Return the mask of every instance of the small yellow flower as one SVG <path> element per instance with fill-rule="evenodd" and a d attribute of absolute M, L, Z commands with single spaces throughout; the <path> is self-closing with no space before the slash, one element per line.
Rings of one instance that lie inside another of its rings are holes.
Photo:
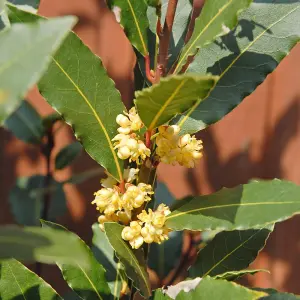
<path fill-rule="evenodd" d="M 143 183 L 139 183 L 137 186 L 129 184 L 126 184 L 126 192 L 122 195 L 121 200 L 121 204 L 125 211 L 130 211 L 134 209 L 134 208 L 138 208 L 142 206 L 145 202 L 147 202 L 151 200 L 151 196 L 153 193 L 151 185 L 148 185 Z"/>
<path fill-rule="evenodd" d="M 118 134 L 111 140 L 115 142 L 114 147 L 114 148 L 118 150 L 117 154 L 119 158 L 124 160 L 129 158 L 130 162 L 134 161 L 138 164 L 141 164 L 141 161 L 146 159 L 146 157 L 150 157 L 151 152 L 150 151 L 141 140 L 138 140 L 135 134 L 128 135 L 124 134 Z"/>
<path fill-rule="evenodd" d="M 118 128 L 118 132 L 121 134 L 128 134 L 132 132 L 132 131 L 136 131 L 140 130 L 143 126 L 143 124 L 139 116 L 136 111 L 135 107 L 132 107 L 129 111 L 129 113 L 126 112 L 122 112 L 125 114 L 119 114 L 116 119 L 116 121 L 121 127 Z"/>
<path fill-rule="evenodd" d="M 156 142 L 157 146 L 156 152 L 162 162 L 169 164 L 175 165 L 177 163 L 183 166 L 190 168 L 194 167 L 196 163 L 202 156 L 201 150 L 203 149 L 202 142 L 201 140 L 197 140 L 195 137 L 188 134 L 181 136 L 179 134 L 180 128 L 176 125 L 170 126 L 159 126 L 159 133 L 156 138 Z"/>
<path fill-rule="evenodd" d="M 108 188 L 103 188 L 95 193 L 94 192 L 95 198 L 92 202 L 92 204 L 96 204 L 98 210 L 106 215 L 110 215 L 114 214 L 115 211 L 120 209 L 120 198 L 119 193 L 116 189 Z"/>
<path fill-rule="evenodd" d="M 124 240 L 129 241 L 130 244 L 133 249 L 137 249 L 141 247 L 144 241 L 142 236 L 141 235 L 141 225 L 136 221 L 132 221 L 131 223 L 130 221 L 130 226 L 125 227 L 122 231 L 122 233 L 121 235 Z"/>

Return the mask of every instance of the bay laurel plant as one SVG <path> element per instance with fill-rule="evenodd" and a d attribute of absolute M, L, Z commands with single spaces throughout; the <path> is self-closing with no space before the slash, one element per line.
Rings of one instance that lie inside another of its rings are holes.
<path fill-rule="evenodd" d="M 48 19 L 37 14 L 38 0 L 0 1 L 0 116 L 2 125 L 18 138 L 39 148 L 46 159 L 48 174 L 18 179 L 10 194 L 9 200 L 15 220 L 20 226 L 10 225 L 0 226 L 0 300 L 22 299 L 62 299 L 211 299 L 216 300 L 249 299 L 299 299 L 296 295 L 282 293 L 270 289 L 248 288 L 233 282 L 241 277 L 264 271 L 248 268 L 265 244 L 276 223 L 287 219 L 300 212 L 300 187 L 285 180 L 255 180 L 205 196 L 191 196 L 175 201 L 166 186 L 156 180 L 157 167 L 162 163 L 192 168 L 202 159 L 206 144 L 196 138 L 195 133 L 218 121 L 231 111 L 265 79 L 300 40 L 300 0 L 206 0 L 199 6 L 198 0 L 109 0 L 107 4 L 135 50 L 137 61 L 135 69 L 135 94 L 128 110 L 123 104 L 119 93 L 99 58 L 71 31 L 77 19 L 72 16 Z M 66 209 L 63 188 L 64 183 L 77 183 L 99 174 L 99 169 L 62 182 L 53 181 L 54 172 L 68 166 L 80 154 L 82 147 L 105 171 L 105 176 L 89 200 L 98 212 L 98 218 L 93 226 L 93 244 L 91 248 L 76 235 L 57 223 L 57 219 Z M 40 277 L 43 263 L 57 265 L 71 290 L 67 295 L 60 295 Z M 55 170 L 50 169 L 56 130 L 66 123 L 71 126 L 77 141 L 63 148 L 55 158 Z M 36 83 L 43 98 L 55 109 L 56 113 L 42 118 L 24 98 L 28 90 Z M 191 248 L 198 251 L 195 259 L 189 261 L 181 252 L 183 231 L 191 238 Z M 23 263 L 35 263 L 35 273 L 29 270 Z M 154 273 L 158 279 L 155 285 L 148 275 Z"/>

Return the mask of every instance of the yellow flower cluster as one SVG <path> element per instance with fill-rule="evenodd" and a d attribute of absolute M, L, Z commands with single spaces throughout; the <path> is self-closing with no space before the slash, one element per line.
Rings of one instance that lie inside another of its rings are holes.
<path fill-rule="evenodd" d="M 125 180 L 120 183 L 114 178 L 108 174 L 107 178 L 101 180 L 102 188 L 94 194 L 96 198 L 91 202 L 95 204 L 100 213 L 98 220 L 101 229 L 104 230 L 104 222 L 119 222 L 125 226 L 122 232 L 122 238 L 130 243 L 133 249 L 138 249 L 145 243 L 160 243 L 168 239 L 168 234 L 170 230 L 165 225 L 167 215 L 170 214 L 170 208 L 161 203 L 155 211 L 151 209 L 145 210 L 146 205 L 151 199 L 153 192 L 151 185 L 138 181 L 139 168 L 129 168 L 124 170 L 123 179 Z M 195 166 L 196 162 L 202 157 L 202 141 L 197 139 L 189 134 L 180 136 L 180 130 L 179 126 L 173 125 L 171 126 L 160 126 L 155 139 L 156 145 L 154 158 L 158 157 L 160 161 L 170 164 L 179 164 L 190 168 Z M 145 160 L 151 155 L 151 151 L 147 148 L 141 136 L 141 129 L 144 125 L 141 120 L 134 107 L 127 112 L 117 115 L 116 121 L 119 126 L 117 135 L 112 139 L 119 158 L 123 160 L 128 160 L 131 166 L 139 166 L 145 161 L 146 169 L 155 166 L 157 161 L 153 160 Z M 150 147 L 151 143 L 151 135 L 148 131 L 147 140 L 147 146 Z"/>
<path fill-rule="evenodd" d="M 138 170 L 136 169 L 127 169 L 124 173 L 124 177 L 127 181 L 125 188 L 126 189 L 124 193 L 121 193 L 119 188 L 110 177 L 110 176 L 102 181 L 102 185 L 106 186 L 95 193 L 94 192 L 95 198 L 92 202 L 93 205 L 94 203 L 101 214 L 98 219 L 100 227 L 103 231 L 103 223 L 110 221 L 120 222 L 124 224 L 128 224 L 131 220 L 131 214 L 132 210 L 140 207 L 146 202 L 150 201 L 153 193 L 151 185 L 140 183 L 136 186 L 131 183 L 136 177 Z"/>
<path fill-rule="evenodd" d="M 143 126 L 143 124 L 134 107 L 130 109 L 129 113 L 119 114 L 116 119 L 116 121 L 120 126 L 118 129 L 119 134 L 118 134 L 111 140 L 115 142 L 113 147 L 118 150 L 117 154 L 120 159 L 124 160 L 129 159 L 129 162 L 136 162 L 137 164 L 141 164 L 143 160 L 150 156 L 151 152 L 145 145 L 143 141 L 139 140 L 138 136 L 133 132 L 140 130 Z"/>
<path fill-rule="evenodd" d="M 156 138 L 156 142 L 157 146 L 156 153 L 159 157 L 161 161 L 165 163 L 174 165 L 177 163 L 181 165 L 190 168 L 194 168 L 196 163 L 203 155 L 201 151 L 203 148 L 201 140 L 197 140 L 194 136 L 189 135 L 191 134 L 186 134 L 182 136 L 179 135 L 180 127 L 176 125 L 170 126 L 160 126 L 158 129 L 158 134 Z"/>
<path fill-rule="evenodd" d="M 157 209 L 154 213 L 150 208 L 147 213 L 144 209 L 137 217 L 139 221 L 134 221 L 130 222 L 130 225 L 125 227 L 122 232 L 122 238 L 130 243 L 133 249 L 137 249 L 141 247 L 143 243 L 160 243 L 168 239 L 168 234 L 170 230 L 165 226 L 166 216 L 171 213 L 168 207 L 164 204 L 160 204 Z"/>

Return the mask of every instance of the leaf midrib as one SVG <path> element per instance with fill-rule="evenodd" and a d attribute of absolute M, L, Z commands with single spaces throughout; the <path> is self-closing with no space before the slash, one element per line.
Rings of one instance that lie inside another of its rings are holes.
<path fill-rule="evenodd" d="M 28 298 L 26 298 L 22 289 L 13 271 L 11 267 L 9 262 L 7 262 L 8 265 L 12 275 L 13 275 L 14 278 L 21 292 L 24 299 L 26 300 Z"/>
<path fill-rule="evenodd" d="M 121 168 L 119 164 L 118 159 L 114 150 L 114 148 L 110 138 L 106 129 L 99 116 L 94 108 L 91 104 L 87 97 L 79 87 L 73 80 L 60 64 L 53 56 L 52 59 L 57 66 L 71 83 L 75 88 L 84 100 L 92 112 L 99 124 L 108 142 L 109 147 L 113 155 L 114 160 L 116 165 L 119 177 L 120 182 L 121 181 L 123 180 L 123 176 L 121 170 Z"/>
<path fill-rule="evenodd" d="M 260 233 L 262 229 L 260 229 L 252 235 L 246 240 L 244 241 L 237 247 L 230 252 L 228 253 L 220 260 L 205 273 L 202 277 L 209 275 L 210 271 L 211 272 L 225 260 L 229 257 L 235 252 L 242 247 L 255 236 L 259 233 Z M 200 250 L 199 255 L 201 252 Z"/>
<path fill-rule="evenodd" d="M 278 205 L 295 204 L 299 205 L 300 208 L 300 202 L 288 201 L 284 201 L 282 202 L 264 202 L 244 203 L 233 203 L 229 204 L 212 206 L 194 209 L 188 210 L 183 212 L 172 214 L 171 215 L 166 217 L 166 220 L 169 220 L 173 218 L 192 213 L 197 212 L 213 209 L 220 209 L 230 207 L 241 206 L 245 206 L 268 205 Z M 184 207 L 186 205 L 183 205 L 183 206 L 178 209 L 180 209 Z M 192 198 L 191 202 L 193 200 Z"/>
<path fill-rule="evenodd" d="M 142 35 L 141 29 L 140 29 L 138 21 L 133 8 L 130 0 L 127 0 L 128 5 L 132 15 L 137 28 L 138 32 L 142 45 L 144 51 L 144 55 L 145 57 L 148 53 L 146 45 Z M 139 0 L 133 0 L 136 1 L 141 1 Z"/>
<path fill-rule="evenodd" d="M 157 113 L 151 123 L 148 129 L 149 131 L 155 128 L 157 122 L 161 116 L 168 106 L 180 91 L 184 85 L 185 85 L 188 80 L 188 78 L 184 80 L 183 80 L 176 88 L 163 105 Z"/>
<path fill-rule="evenodd" d="M 89 282 L 92 287 L 100 300 L 104 300 L 103 299 L 99 293 L 93 282 L 89 277 L 82 267 L 77 263 L 78 266 L 86 278 Z"/>
<path fill-rule="evenodd" d="M 247 51 L 267 32 L 274 26 L 280 22 L 288 16 L 295 11 L 300 8 L 300 5 L 291 10 L 290 12 L 283 16 L 278 20 L 270 25 L 250 43 L 247 46 L 232 62 L 220 75 L 218 80 L 216 81 L 214 86 L 203 100 L 207 99 L 210 95 L 216 86 L 217 84 L 223 77 L 232 66 L 240 59 L 243 54 Z M 198 105 L 194 105 L 190 110 L 184 117 L 178 125 L 179 125 L 181 128 L 188 118 L 195 110 L 199 104 L 198 102 Z"/>

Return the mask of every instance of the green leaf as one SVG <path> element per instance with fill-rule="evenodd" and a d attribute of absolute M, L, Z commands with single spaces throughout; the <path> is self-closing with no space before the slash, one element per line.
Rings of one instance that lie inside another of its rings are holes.
<path fill-rule="evenodd" d="M 181 255 L 182 251 L 183 241 L 183 232 L 179 231 L 174 231 L 169 234 L 169 239 L 161 244 L 153 243 L 150 246 L 149 254 L 148 259 L 148 265 L 152 270 L 156 272 L 160 279 L 164 279 L 168 275 L 170 271 L 176 267 L 180 260 Z"/>
<path fill-rule="evenodd" d="M 26 101 L 22 101 L 20 107 L 15 110 L 5 121 L 5 127 L 9 130 L 18 138 L 28 143 L 37 144 L 41 144 L 43 136 L 44 136 L 45 132 L 41 116 L 38 113 L 30 103 Z"/>
<path fill-rule="evenodd" d="M 134 1 L 136 0 L 110 0 L 109 3 L 111 10 L 114 12 L 117 22 L 121 24 L 128 38 L 134 47 L 144 56 L 148 55 L 147 42 L 147 30 L 149 26 L 148 21 L 146 17 L 147 11 L 148 6 L 146 0 Z"/>
<path fill-rule="evenodd" d="M 77 265 L 78 261 L 83 266 L 89 266 L 89 259 L 86 255 L 86 250 L 80 242 L 75 234 L 68 232 L 64 232 L 48 228 L 26 227 L 22 228 L 12 225 L 0 226 L 0 260 L 3 259 L 15 258 L 25 262 L 36 262 L 36 261 L 44 263 L 51 264 L 58 262 L 73 265 Z"/>
<path fill-rule="evenodd" d="M 166 78 L 162 78 L 159 83 L 149 88 L 144 89 L 135 93 L 136 98 L 135 102 L 140 116 L 142 120 L 148 129 L 151 130 L 169 121 L 178 114 L 184 112 L 194 104 L 198 99 L 202 99 L 206 97 L 216 82 L 217 78 L 210 76 L 185 75 L 181 76 L 171 76 Z"/>
<path fill-rule="evenodd" d="M 55 168 L 59 170 L 60 170 L 68 166 L 79 156 L 82 151 L 82 145 L 77 141 L 66 146 L 59 152 L 55 158 Z"/>
<path fill-rule="evenodd" d="M 86 151 L 114 177 L 120 182 L 123 178 L 123 162 L 118 159 L 111 140 L 117 133 L 117 129 L 116 116 L 125 110 L 119 91 L 115 87 L 114 83 L 108 76 L 99 57 L 93 54 L 74 33 L 70 33 L 60 49 L 52 59 L 50 66 L 38 85 L 41 93 L 46 99 L 50 105 L 54 107 L 73 128 L 76 136 L 82 143 Z M 11 22 L 29 22 L 41 17 L 16 9 L 10 5 L 10 13 L 9 15 Z"/>
<path fill-rule="evenodd" d="M 207 275 L 214 276 L 222 274 L 231 271 L 239 271 L 248 267 L 255 259 L 260 251 L 264 246 L 273 228 L 272 227 L 257 230 L 227 231 L 218 233 L 211 242 L 208 243 L 203 249 L 199 251 L 197 259 L 193 266 L 189 270 L 189 277 L 203 277 Z"/>
<path fill-rule="evenodd" d="M 9 201 L 11 206 L 11 209 L 17 223 L 21 225 L 32 226 L 39 226 L 40 224 L 39 220 L 42 216 L 42 212 L 44 207 L 44 195 L 35 192 L 40 189 L 45 181 L 46 177 L 41 175 L 37 175 L 30 177 L 22 177 L 18 178 L 15 186 L 11 189 L 9 197 Z M 48 220 L 56 220 L 56 218 L 61 216 L 65 214 L 67 210 L 65 192 L 64 194 L 63 186 L 57 182 L 53 178 L 50 183 L 50 184 L 54 186 L 53 192 L 51 191 L 49 211 L 48 212 Z"/>
<path fill-rule="evenodd" d="M 115 249 L 117 257 L 118 257 L 125 268 L 125 271 L 128 277 L 132 280 L 135 287 L 141 292 L 144 297 L 150 297 L 151 293 L 151 288 L 146 268 L 146 263 L 144 259 L 143 251 L 141 249 L 137 250 L 133 250 L 127 242 L 122 239 L 121 234 L 124 227 L 117 223 L 107 222 L 104 225 L 106 234 L 111 246 Z"/>
<path fill-rule="evenodd" d="M 236 29 L 215 42 L 200 50 L 194 61 L 189 67 L 188 72 L 203 74 L 210 73 L 221 76 L 215 88 L 209 96 L 201 103 L 186 114 L 193 120 L 207 124 L 211 124 L 218 121 L 232 110 L 248 95 L 254 91 L 257 86 L 263 82 L 267 75 L 273 71 L 281 61 L 300 40 L 300 25 L 299 21 L 300 15 L 300 1 L 294 1 L 276 0 L 272 1 L 255 1 L 239 18 L 239 23 Z M 183 129 L 190 120 L 184 117 L 180 124 Z"/>
<path fill-rule="evenodd" d="M 124 271 L 122 264 L 115 259 L 114 250 L 110 244 L 107 238 L 105 233 L 100 230 L 99 224 L 95 223 L 92 227 L 93 231 L 93 245 L 92 250 L 97 260 L 102 264 L 106 271 L 106 278 L 112 294 L 116 297 L 120 297 L 120 292 L 122 288 L 123 281 L 127 280 L 126 279 Z"/>
<path fill-rule="evenodd" d="M 5 30 L 0 33 L 0 123 L 12 112 L 23 98 L 27 92 L 39 79 L 44 72 L 49 63 L 49 55 L 56 51 L 68 32 L 74 24 L 76 18 L 72 17 L 63 17 L 45 21 L 40 21 L 34 24 L 17 24 L 12 26 L 9 30 Z"/>
<path fill-rule="evenodd" d="M 271 273 L 267 270 L 261 269 L 249 269 L 249 270 L 231 271 L 229 271 L 225 273 L 215 276 L 214 278 L 219 279 L 223 279 L 229 281 L 234 281 L 242 277 L 242 276 L 249 275 L 254 275 L 259 272 L 264 272 Z"/>
<path fill-rule="evenodd" d="M 78 264 L 73 266 L 59 263 L 57 264 L 62 272 L 63 277 L 70 287 L 72 289 L 83 299 L 89 300 L 98 299 L 103 299 L 101 295 L 105 294 L 106 295 L 110 293 L 109 287 L 105 278 L 105 270 L 101 264 L 96 260 L 90 248 L 86 245 L 84 241 L 77 236 L 77 240 L 82 246 L 85 249 L 86 255 L 89 259 L 91 265 L 87 268 L 83 267 Z M 67 232 L 69 231 L 66 228 L 60 225 L 46 221 L 42 220 L 42 226 L 46 228 L 50 227 L 51 228 L 61 230 Z"/>
<path fill-rule="evenodd" d="M 220 300 L 229 300 L 236 299 L 251 300 L 258 299 L 265 295 L 263 292 L 254 291 L 241 286 L 234 283 L 223 280 L 210 278 L 210 277 L 203 278 L 195 289 L 187 293 L 182 291 L 177 295 L 176 300 L 205 300 L 209 299 Z"/>
<path fill-rule="evenodd" d="M 182 201 L 178 206 L 167 218 L 166 225 L 172 229 L 177 230 L 187 229 L 192 230 L 232 230 L 237 229 L 241 230 L 262 228 L 269 224 L 285 220 L 296 214 L 300 214 L 300 200 L 299 195 L 300 191 L 300 187 L 291 182 L 276 179 L 268 181 L 253 181 L 247 184 L 240 185 L 234 188 L 224 188 L 214 194 L 202 196 L 189 197 Z"/>
<path fill-rule="evenodd" d="M 52 287 L 41 278 L 27 268 L 16 260 L 10 259 L 0 263 L 0 299 L 3 300 L 21 299 L 26 300 L 55 300 L 62 299 Z"/>
<path fill-rule="evenodd" d="M 237 17 L 240 12 L 249 6 L 252 0 L 206 0 L 203 8 L 201 12 L 200 17 L 196 19 L 195 24 L 194 30 L 191 38 L 182 51 L 178 63 L 174 72 L 176 73 L 180 72 L 180 71 L 185 64 L 189 56 L 195 55 L 198 49 L 213 41 L 216 37 L 224 35 L 228 32 L 225 31 L 232 29 L 236 26 L 237 22 Z"/>
<path fill-rule="evenodd" d="M 295 294 L 283 293 L 277 292 L 276 290 L 272 289 L 254 288 L 253 289 L 253 290 L 265 292 L 266 293 L 270 295 L 261 298 L 260 300 L 299 300 L 300 298 L 300 296 L 294 295 Z"/>

